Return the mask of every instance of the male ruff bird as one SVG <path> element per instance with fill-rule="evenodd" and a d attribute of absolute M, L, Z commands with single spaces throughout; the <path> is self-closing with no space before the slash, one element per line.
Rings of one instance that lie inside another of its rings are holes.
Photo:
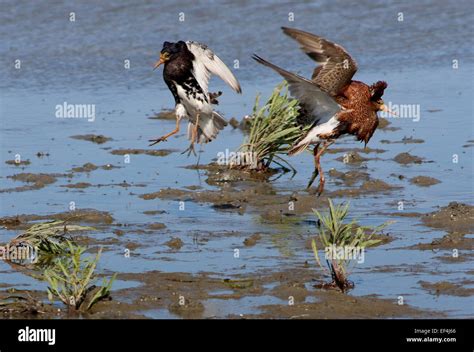
<path fill-rule="evenodd" d="M 189 119 L 187 135 L 191 142 L 190 147 L 186 150 L 195 154 L 194 143 L 207 143 L 215 139 L 218 133 L 227 125 L 227 121 L 221 115 L 214 111 L 212 105 L 217 103 L 216 97 L 221 93 L 209 93 L 208 86 L 211 74 L 217 75 L 235 91 L 241 93 L 240 84 L 230 70 L 206 45 L 191 41 L 179 41 L 175 43 L 164 42 L 160 55 L 160 59 L 156 62 L 154 70 L 164 63 L 163 78 L 175 100 L 176 129 L 160 138 L 150 140 L 150 146 L 166 140 L 171 136 L 179 132 L 181 119 L 185 118 Z"/>
<path fill-rule="evenodd" d="M 271 68 L 283 76 L 288 83 L 291 94 L 298 100 L 302 110 L 301 118 L 297 120 L 300 125 L 311 125 L 309 131 L 293 145 L 287 154 L 294 155 L 301 153 L 311 145 L 315 146 L 313 150 L 315 169 L 308 185 L 310 188 L 318 174 L 320 178 L 318 189 L 318 197 L 323 192 L 325 180 L 320 163 L 320 158 L 324 151 L 341 136 L 347 134 L 354 135 L 357 140 L 368 143 L 379 123 L 377 112 L 382 111 L 390 112 L 381 98 L 387 86 L 387 82 L 379 81 L 369 86 L 363 82 L 351 80 L 357 69 L 357 64 L 344 48 L 319 36 L 296 29 L 282 27 L 283 32 L 298 42 L 305 53 L 311 58 L 320 64 L 314 70 L 311 80 L 305 78 L 287 71 L 271 63 L 256 55 L 252 56 L 256 61 Z"/>

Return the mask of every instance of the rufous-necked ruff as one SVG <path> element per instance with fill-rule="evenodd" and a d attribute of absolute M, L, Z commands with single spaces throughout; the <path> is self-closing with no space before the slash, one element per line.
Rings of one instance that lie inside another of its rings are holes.
<path fill-rule="evenodd" d="M 382 111 L 390 112 L 381 98 L 387 86 L 387 82 L 379 81 L 369 86 L 363 82 L 351 80 L 357 69 L 357 64 L 344 48 L 319 36 L 296 29 L 282 27 L 284 33 L 294 39 L 301 45 L 301 49 L 311 58 L 321 64 L 316 67 L 310 80 L 287 71 L 255 55 L 253 57 L 256 61 L 277 71 L 288 83 L 291 94 L 298 100 L 302 110 L 298 123 L 302 125 L 311 125 L 309 131 L 293 145 L 288 154 L 293 155 L 303 152 L 311 145 L 315 145 L 313 152 L 315 165 L 315 169 L 308 185 L 308 189 L 319 174 L 320 178 L 318 189 L 318 196 L 324 191 L 325 178 L 320 163 L 320 157 L 324 152 L 336 139 L 345 134 L 354 135 L 359 141 L 363 141 L 367 144 L 377 127 L 379 122 L 377 112 Z"/>

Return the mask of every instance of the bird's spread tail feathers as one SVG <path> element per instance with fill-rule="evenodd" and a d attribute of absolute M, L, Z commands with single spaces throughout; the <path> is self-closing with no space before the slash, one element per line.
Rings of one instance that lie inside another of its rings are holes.
<path fill-rule="evenodd" d="M 216 112 L 212 112 L 212 118 L 204 119 L 201 117 L 197 131 L 197 135 L 194 141 L 201 144 L 206 143 L 211 141 L 216 138 L 220 130 L 222 130 L 228 124 L 226 120 L 221 115 Z M 195 128 L 195 124 L 190 122 L 188 125 L 188 132 L 187 130 L 188 139 L 192 141 L 193 137 L 193 132 Z"/>

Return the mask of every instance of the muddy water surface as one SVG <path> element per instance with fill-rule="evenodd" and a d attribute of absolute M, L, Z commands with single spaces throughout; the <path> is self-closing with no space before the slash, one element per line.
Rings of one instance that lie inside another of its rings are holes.
<path fill-rule="evenodd" d="M 90 214 L 76 221 L 98 228 L 79 239 L 93 250 L 105 247 L 99 269 L 103 274 L 119 273 L 111 302 L 101 302 L 89 317 L 283 317 L 287 318 L 400 317 L 473 317 L 473 211 L 473 184 L 473 129 L 472 38 L 458 28 L 472 27 L 468 1 L 449 6 L 441 2 L 374 4 L 368 14 L 365 4 L 343 6 L 330 2 L 276 5 L 218 4 L 209 12 L 208 6 L 194 5 L 186 9 L 186 22 L 178 23 L 176 14 L 183 10 L 175 3 L 116 5 L 35 4 L 26 7 L 7 1 L 1 15 L 1 64 L 0 203 L 2 219 L 24 214 L 23 223 L 0 228 L 0 244 L 17 235 L 25 223 L 51 218 L 74 209 Z M 147 140 L 173 130 L 175 121 L 151 118 L 163 109 L 172 108 L 172 99 L 159 72 L 152 73 L 150 68 L 163 40 L 190 39 L 207 42 L 226 62 L 240 60 L 240 68 L 235 70 L 245 92 L 238 97 L 217 80 L 212 80 L 214 90 L 224 90 L 218 109 L 228 118 L 240 119 L 251 111 L 256 93 L 267 96 L 280 79 L 248 59 L 253 51 L 299 73 L 308 75 L 314 65 L 278 29 L 283 25 L 307 29 L 340 42 L 357 58 L 360 69 L 355 78 L 369 83 L 382 79 L 390 84 L 383 99 L 394 104 L 416 104 L 421 115 L 386 119 L 389 124 L 377 130 L 367 150 L 350 138 L 340 140 L 322 159 L 327 172 L 326 193 L 319 198 L 304 189 L 312 171 L 310 153 L 289 159 L 298 174 L 275 174 L 267 181 L 253 180 L 207 166 L 222 152 L 235 150 L 245 137 L 242 131 L 228 126 L 213 143 L 203 146 L 198 159 L 180 154 L 188 145 L 184 132 L 162 144 L 149 149 Z M 351 216 L 365 225 L 378 225 L 389 220 L 396 221 L 385 230 L 386 242 L 367 251 L 364 263 L 355 267 L 350 276 L 356 287 L 346 295 L 312 287 L 328 279 L 314 261 L 309 241 L 317 233 L 311 208 L 326 208 L 328 198 L 351 202 Z M 20 268 L 1 261 L 0 276 L 2 295 L 10 288 L 33 291 L 46 302 L 45 285 Z M 62 103 L 95 104 L 95 120 L 55 118 L 55 106 Z M 386 43 L 391 50 L 381 50 L 368 39 L 376 33 L 375 43 Z M 64 13 L 77 11 L 76 23 L 69 23 Z M 23 67 L 16 71 L 11 63 L 20 57 Z M 185 306 L 175 305 L 180 294 L 187 299 Z M 122 69 L 124 59 L 131 59 L 131 70 Z M 288 23 L 288 11 L 296 13 L 295 23 Z M 399 11 L 406 13 L 402 24 L 395 19 Z M 245 18 L 248 23 L 239 26 L 233 18 Z M 458 69 L 451 68 L 454 58 L 461 63 Z M 23 163 L 12 163 L 18 153 Z M 96 217 L 91 209 L 107 213 Z M 295 210 L 287 208 L 290 201 L 295 202 Z M 288 306 L 290 295 L 297 303 Z M 344 18 L 343 26 L 333 18 Z"/>

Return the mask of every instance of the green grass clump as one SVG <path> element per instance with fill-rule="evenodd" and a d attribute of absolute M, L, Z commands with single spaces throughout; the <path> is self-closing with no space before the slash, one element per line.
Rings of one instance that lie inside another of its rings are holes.
<path fill-rule="evenodd" d="M 328 214 L 322 214 L 316 210 L 313 210 L 319 221 L 319 237 L 325 252 L 324 256 L 327 267 L 322 266 L 315 239 L 312 240 L 312 247 L 316 261 L 320 267 L 329 272 L 332 278 L 332 282 L 328 284 L 324 284 L 323 287 L 338 287 L 343 292 L 353 287 L 353 283 L 348 280 L 348 268 L 350 263 L 356 263 L 356 259 L 352 255 L 354 249 L 364 250 L 381 242 L 379 239 L 373 239 L 374 235 L 391 223 L 387 222 L 377 227 L 359 226 L 356 220 L 347 223 L 343 223 L 349 211 L 349 203 L 336 205 L 329 199 L 329 210 Z M 328 255 L 328 253 L 333 254 L 337 255 Z M 341 254 L 340 257 L 337 253 Z"/>
<path fill-rule="evenodd" d="M 46 267 L 55 257 L 66 254 L 69 248 L 66 242 L 69 238 L 69 234 L 74 232 L 96 230 L 92 227 L 68 224 L 66 221 L 58 220 L 34 224 L 18 236 L 9 241 L 8 246 L 11 248 L 24 249 L 28 247 L 31 249 L 30 253 L 34 254 L 35 258 L 16 260 L 17 264 L 31 265 L 33 264 L 38 267 Z"/>
<path fill-rule="evenodd" d="M 115 279 L 115 274 L 108 282 L 104 277 L 102 286 L 97 287 L 91 283 L 97 280 L 95 272 L 96 267 L 101 255 L 102 249 L 100 249 L 95 258 L 88 257 L 82 258 L 86 248 L 77 245 L 70 241 L 67 241 L 68 249 L 68 254 L 55 259 L 54 265 L 44 271 L 44 279 L 49 283 L 48 292 L 48 296 L 51 301 L 56 297 L 69 307 L 75 310 L 86 311 L 90 309 L 94 304 L 103 299 L 109 297 L 112 284 Z"/>
<path fill-rule="evenodd" d="M 286 154 L 289 148 L 296 140 L 300 138 L 305 131 L 297 123 L 297 118 L 300 110 L 297 100 L 289 97 L 287 83 L 283 82 L 275 88 L 271 96 L 264 105 L 260 108 L 260 95 L 257 95 L 252 115 L 249 136 L 237 151 L 249 157 L 243 158 L 244 162 L 239 165 L 241 167 L 258 171 L 266 171 L 273 162 L 282 167 L 285 167 L 274 159 L 278 159 L 294 170 L 279 154 Z"/>

